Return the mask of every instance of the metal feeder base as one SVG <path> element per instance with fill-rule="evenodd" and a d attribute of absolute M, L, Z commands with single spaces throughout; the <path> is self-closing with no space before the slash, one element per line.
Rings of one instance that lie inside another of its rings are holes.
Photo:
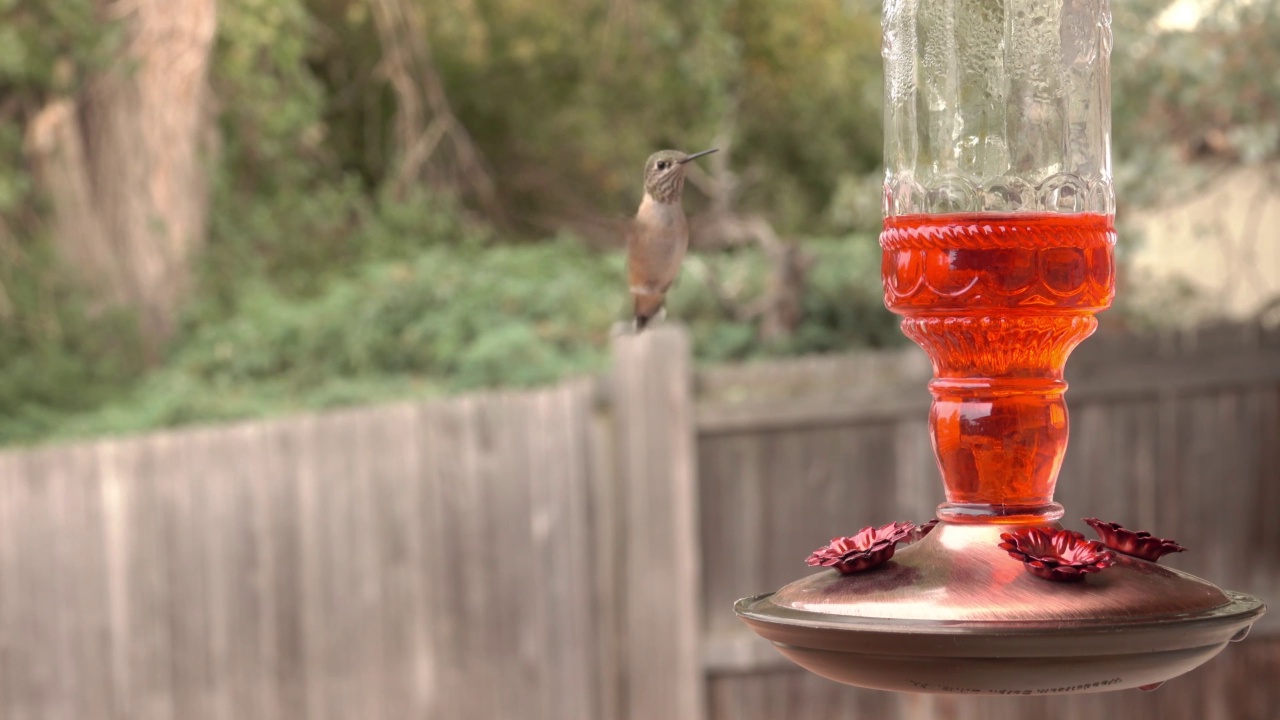
<path fill-rule="evenodd" d="M 899 549 L 892 560 L 877 569 L 844 577 L 832 569 L 795 581 L 775 593 L 738 600 L 734 610 L 758 634 L 774 643 L 785 656 L 808 670 L 841 683 L 877 689 L 932 693 L 1032 695 L 1066 694 L 1155 687 L 1208 661 L 1233 640 L 1241 640 L 1266 608 L 1258 598 L 1221 589 L 1190 574 L 1119 554 L 1116 565 L 1076 583 L 1058 583 L 1037 578 L 997 546 L 1000 534 L 1013 526 L 940 524 L 921 541 Z"/>

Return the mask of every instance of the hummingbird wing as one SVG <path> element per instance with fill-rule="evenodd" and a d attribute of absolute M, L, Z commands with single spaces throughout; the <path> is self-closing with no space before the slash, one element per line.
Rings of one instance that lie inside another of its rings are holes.
<path fill-rule="evenodd" d="M 648 291 L 647 274 L 647 265 L 645 255 L 641 246 L 643 241 L 639 223 L 633 220 L 627 227 L 627 259 L 629 288 L 632 293 Z"/>
<path fill-rule="evenodd" d="M 687 226 L 683 214 L 676 208 L 674 212 L 667 210 L 647 216 L 643 207 L 632 226 L 628 239 L 628 276 L 631 293 L 663 294 L 668 290 L 678 274 L 688 243 Z"/>
<path fill-rule="evenodd" d="M 633 221 L 628 229 L 627 237 L 629 289 L 633 297 L 633 308 L 634 326 L 637 332 L 643 330 L 661 310 L 665 302 L 665 287 L 661 287 L 661 279 L 655 276 L 655 252 L 654 233 L 646 231 L 644 224 L 639 221 Z"/>

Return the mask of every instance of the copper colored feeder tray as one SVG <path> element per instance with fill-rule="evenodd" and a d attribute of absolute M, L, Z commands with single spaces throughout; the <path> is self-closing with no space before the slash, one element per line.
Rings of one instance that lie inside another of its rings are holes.
<path fill-rule="evenodd" d="M 1208 661 L 1232 641 L 1241 640 L 1266 608 L 1256 597 L 1222 590 L 1198 577 L 1143 560 L 1117 554 L 1118 563 L 1079 582 L 1060 583 L 1034 577 L 997 545 L 1012 525 L 942 523 L 920 541 L 898 549 L 892 560 L 881 567 L 847 576 L 829 569 L 791 583 L 775 593 L 738 600 L 734 610 L 756 633 L 773 642 L 784 655 L 807 670 L 841 683 L 877 689 L 932 693 L 1047 695 L 1155 687 Z"/>

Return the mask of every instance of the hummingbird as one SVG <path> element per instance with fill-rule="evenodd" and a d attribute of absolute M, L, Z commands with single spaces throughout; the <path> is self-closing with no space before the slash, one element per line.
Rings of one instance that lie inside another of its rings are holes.
<path fill-rule="evenodd" d="M 631 227 L 628 238 L 628 270 L 629 288 L 634 301 L 634 328 L 636 332 L 642 331 L 663 308 L 666 294 L 676 278 L 688 246 L 688 227 L 681 203 L 685 176 L 685 165 L 694 159 L 716 152 L 718 147 L 689 155 L 677 150 L 662 150 L 651 155 L 646 162 L 644 176 L 644 196 Z"/>

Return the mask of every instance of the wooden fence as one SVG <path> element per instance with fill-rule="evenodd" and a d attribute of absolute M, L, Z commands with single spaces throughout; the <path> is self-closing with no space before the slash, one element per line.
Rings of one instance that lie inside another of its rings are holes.
<path fill-rule="evenodd" d="M 1130 718 L 1280 719 L 1280 637 L 1274 612 L 1247 641 L 1159 691 L 1020 700 L 900 695 L 842 687 L 793 668 L 734 619 L 731 602 L 804 575 L 803 556 L 829 536 L 890 519 L 925 519 L 942 497 L 925 430 L 927 364 L 916 350 L 692 371 L 685 334 L 669 328 L 617 341 L 612 372 L 535 392 L 499 393 L 0 454 L 0 719 L 251 719 L 632 720 L 1075 717 L 1097 711 Z M 1073 519 L 1093 514 L 1159 530 L 1193 548 L 1168 563 L 1275 601 L 1280 594 L 1280 334 L 1251 325 L 1164 338 L 1099 337 L 1088 341 L 1071 364 L 1072 441 L 1058 494 Z"/>

